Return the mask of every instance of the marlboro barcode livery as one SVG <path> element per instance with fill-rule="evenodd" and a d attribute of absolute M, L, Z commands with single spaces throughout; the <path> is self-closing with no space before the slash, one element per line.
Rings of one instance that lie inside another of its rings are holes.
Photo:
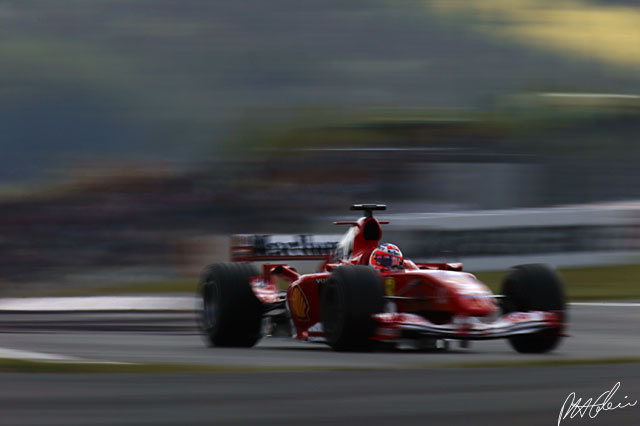
<path fill-rule="evenodd" d="M 461 263 L 416 263 L 405 257 L 400 247 L 382 240 L 382 222 L 373 217 L 373 211 L 386 209 L 382 204 L 352 205 L 351 210 L 363 211 L 365 216 L 353 222 L 335 222 L 350 227 L 342 237 L 301 235 L 237 235 L 232 238 L 232 262 L 209 265 L 204 271 L 199 290 L 203 305 L 200 314 L 200 327 L 208 342 L 214 346 L 252 346 L 265 334 L 287 333 L 298 339 L 325 342 L 337 350 L 363 350 L 380 343 L 391 344 L 409 339 L 442 348 L 441 342 L 506 338 L 516 351 L 528 353 L 552 351 L 565 333 L 565 298 L 562 284 L 554 271 L 542 264 L 518 265 L 504 279 L 501 295 L 495 295 L 473 275 L 463 271 Z M 263 263 L 261 270 L 252 262 L 306 260 L 322 260 L 318 273 L 301 275 L 287 263 Z M 279 290 L 284 282 L 287 290 Z"/>

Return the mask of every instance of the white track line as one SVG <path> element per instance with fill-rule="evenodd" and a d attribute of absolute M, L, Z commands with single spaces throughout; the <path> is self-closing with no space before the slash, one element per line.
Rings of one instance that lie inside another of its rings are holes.
<path fill-rule="evenodd" d="M 568 304 L 571 306 L 600 307 L 636 307 L 640 308 L 640 303 L 636 302 L 579 302 L 573 302 Z"/>
<path fill-rule="evenodd" d="M 98 364 L 132 364 L 125 362 L 109 361 L 81 358 L 65 355 L 41 352 L 28 351 L 8 348 L 0 348 L 0 359 L 16 359 L 34 361 L 41 361 L 71 363 Z"/>
<path fill-rule="evenodd" d="M 180 296 L 105 296 L 77 297 L 18 298 L 8 298 L 0 299 L 0 311 L 61 311 L 65 312 L 74 311 L 102 311 L 157 310 L 193 310 L 196 306 L 195 296 Z"/>
<path fill-rule="evenodd" d="M 20 359 L 27 360 L 37 360 L 60 361 L 86 361 L 84 359 L 69 356 L 49 353 L 37 352 L 21 350 L 12 349 L 8 348 L 0 348 L 0 358 Z"/>
<path fill-rule="evenodd" d="M 129 311 L 133 310 L 146 311 L 160 310 L 173 311 L 188 311 L 196 309 L 196 296 L 180 295 L 175 296 L 107 296 L 73 297 L 23 298 L 8 298 L 0 299 L 0 312 L 20 311 L 25 312 L 51 312 L 96 311 Z M 569 306 L 584 307 L 609 307 L 613 308 L 622 307 L 640 307 L 640 302 L 571 302 Z"/>

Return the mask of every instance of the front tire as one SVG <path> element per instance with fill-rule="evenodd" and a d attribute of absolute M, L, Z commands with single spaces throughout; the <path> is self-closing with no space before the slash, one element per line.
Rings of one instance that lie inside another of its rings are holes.
<path fill-rule="evenodd" d="M 532 310 L 547 311 L 560 311 L 565 319 L 566 301 L 563 284 L 557 274 L 548 266 L 540 264 L 519 265 L 505 277 L 502 286 L 502 294 L 504 295 L 503 308 L 503 313 L 534 311 Z M 508 339 L 512 347 L 517 351 L 523 353 L 545 353 L 555 348 L 561 340 L 561 328 L 551 328 L 535 333 L 512 336 Z"/>
<path fill-rule="evenodd" d="M 204 271 L 200 282 L 199 291 L 203 304 L 199 314 L 199 327 L 207 343 L 212 346 L 233 347 L 249 347 L 254 346 L 261 336 L 262 310 L 261 302 L 255 296 L 250 286 L 250 278 L 260 275 L 252 264 L 244 263 L 227 262 L 213 264 L 207 267 Z"/>
<path fill-rule="evenodd" d="M 323 285 L 321 291 L 321 311 L 324 334 L 328 344 L 335 350 L 339 351 L 368 349 L 371 345 L 369 338 L 373 335 L 375 325 L 372 315 L 382 311 L 384 302 L 380 275 L 372 268 L 360 265 L 345 265 L 334 269 L 330 276 Z"/>

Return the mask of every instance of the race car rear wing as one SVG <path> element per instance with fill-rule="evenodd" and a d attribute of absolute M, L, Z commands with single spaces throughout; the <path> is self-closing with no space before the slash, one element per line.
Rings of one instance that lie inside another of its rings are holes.
<path fill-rule="evenodd" d="M 325 260 L 331 256 L 342 235 L 312 235 L 302 234 L 298 235 L 292 234 L 264 235 L 246 234 L 237 234 L 231 236 L 231 261 L 260 261 L 283 260 Z"/>

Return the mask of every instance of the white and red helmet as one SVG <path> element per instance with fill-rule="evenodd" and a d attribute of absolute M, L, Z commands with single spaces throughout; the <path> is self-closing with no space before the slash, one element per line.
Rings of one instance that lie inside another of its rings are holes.
<path fill-rule="evenodd" d="M 376 268 L 395 268 L 402 267 L 403 263 L 403 256 L 401 251 L 395 244 L 385 243 L 378 246 L 372 253 L 369 262 L 370 265 Z"/>

